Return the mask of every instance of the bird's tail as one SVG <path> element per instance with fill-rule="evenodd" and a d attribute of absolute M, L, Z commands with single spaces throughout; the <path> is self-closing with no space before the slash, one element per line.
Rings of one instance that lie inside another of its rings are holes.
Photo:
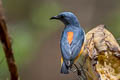
<path fill-rule="evenodd" d="M 61 73 L 64 74 L 68 74 L 69 73 L 68 68 L 65 64 L 64 60 L 61 68 Z"/>

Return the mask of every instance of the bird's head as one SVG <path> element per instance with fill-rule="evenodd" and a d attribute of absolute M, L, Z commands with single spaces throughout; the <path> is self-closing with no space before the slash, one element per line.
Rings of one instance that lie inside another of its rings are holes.
<path fill-rule="evenodd" d="M 51 17 L 50 20 L 55 19 L 62 21 L 65 25 L 74 25 L 79 26 L 79 22 L 77 18 L 73 13 L 69 12 L 63 12 L 61 13 L 56 16 Z"/>

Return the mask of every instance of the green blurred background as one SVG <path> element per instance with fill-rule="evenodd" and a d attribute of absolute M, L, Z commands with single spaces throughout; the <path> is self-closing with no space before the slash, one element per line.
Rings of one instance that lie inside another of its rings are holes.
<path fill-rule="evenodd" d="M 11 38 L 12 43 L 14 51 L 14 55 L 19 69 L 20 77 L 21 80 L 75 80 L 77 79 L 76 75 L 72 74 L 72 73 L 68 75 L 61 75 L 60 72 L 60 53 L 59 42 L 62 29 L 63 31 L 64 25 L 58 21 L 50 21 L 49 18 L 56 15 L 61 12 L 66 11 L 70 11 L 76 14 L 80 22 L 82 27 L 84 27 L 84 28 L 86 32 L 93 28 L 94 27 L 100 24 L 106 24 L 108 29 L 114 34 L 116 38 L 120 38 L 120 30 L 119 32 L 120 26 L 120 0 L 109 0 L 111 1 L 105 0 L 3 0 L 3 4 L 5 16 L 6 16 L 6 20 Z M 0 44 L 0 80 L 4 80 L 9 79 L 9 74 L 5 58 L 2 48 Z"/>

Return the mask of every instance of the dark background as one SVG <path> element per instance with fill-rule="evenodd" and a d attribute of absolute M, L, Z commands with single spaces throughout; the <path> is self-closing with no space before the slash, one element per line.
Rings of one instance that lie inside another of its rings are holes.
<path fill-rule="evenodd" d="M 14 51 L 15 58 L 19 69 L 20 75 L 20 79 L 23 80 L 76 80 L 77 76 L 76 75 L 71 73 L 72 74 L 64 75 L 60 74 L 60 58 L 61 54 L 59 46 L 59 42 L 61 33 L 64 27 L 64 26 L 61 22 L 57 21 L 50 21 L 49 18 L 56 15 L 61 12 L 65 11 L 69 11 L 75 13 L 75 14 L 78 18 L 80 22 L 82 27 L 84 28 L 86 32 L 93 28 L 94 27 L 100 24 L 105 24 L 109 27 L 106 28 L 111 31 L 115 36 L 116 38 L 120 38 L 120 30 L 119 32 L 120 26 L 120 0 L 3 0 L 4 11 L 6 18 L 7 23 Z M 1 59 L 0 68 L 0 80 L 5 80 L 9 78 L 9 74 L 6 62 L 3 51 L 1 45 L 0 46 L 0 61 Z"/>

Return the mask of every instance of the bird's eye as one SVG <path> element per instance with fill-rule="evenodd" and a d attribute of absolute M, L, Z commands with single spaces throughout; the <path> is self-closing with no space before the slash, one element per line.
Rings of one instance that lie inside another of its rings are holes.
<path fill-rule="evenodd" d="M 61 18 L 64 18 L 64 15 L 61 15 Z"/>

